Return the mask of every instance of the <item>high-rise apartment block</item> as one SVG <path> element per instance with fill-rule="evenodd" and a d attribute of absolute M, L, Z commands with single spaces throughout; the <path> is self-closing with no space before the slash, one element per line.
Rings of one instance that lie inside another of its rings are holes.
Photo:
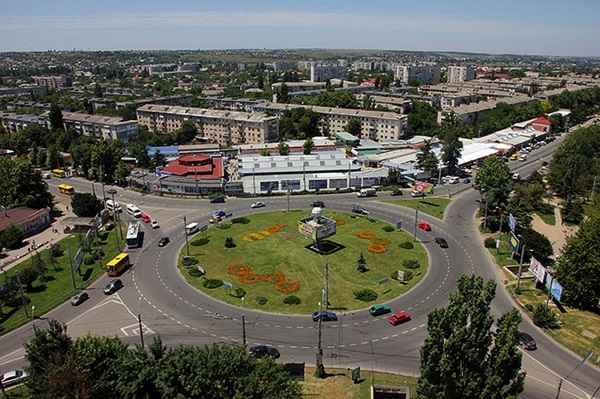
<path fill-rule="evenodd" d="M 423 84 L 439 84 L 441 74 L 439 65 L 397 65 L 395 72 L 395 77 L 405 84 L 409 84 L 410 82 L 417 81 Z"/>
<path fill-rule="evenodd" d="M 470 66 L 449 66 L 447 70 L 447 81 L 450 83 L 457 83 L 469 81 L 475 79 L 475 69 Z"/>

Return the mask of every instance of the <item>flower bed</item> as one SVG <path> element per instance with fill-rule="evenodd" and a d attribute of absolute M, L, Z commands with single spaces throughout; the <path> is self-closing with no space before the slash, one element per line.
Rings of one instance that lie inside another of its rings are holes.
<path fill-rule="evenodd" d="M 357 236 L 360 238 L 367 239 L 371 239 L 375 237 L 374 233 L 370 232 L 367 232 L 361 231 L 357 233 Z"/>
<path fill-rule="evenodd" d="M 369 251 L 376 253 L 382 253 L 387 251 L 386 247 L 384 245 L 380 244 L 372 244 L 367 247 Z"/>
<path fill-rule="evenodd" d="M 228 272 L 231 274 L 238 275 L 242 275 L 247 273 L 250 272 L 250 267 L 244 264 L 236 264 L 234 265 L 233 265 L 228 268 Z"/>
<path fill-rule="evenodd" d="M 293 292 L 299 289 L 299 284 L 295 282 L 286 281 L 284 273 L 277 272 L 269 273 L 262 275 L 257 274 L 250 271 L 250 267 L 244 264 L 234 264 L 227 269 L 230 274 L 239 275 L 238 280 L 240 283 L 253 284 L 262 280 L 270 283 L 275 284 L 275 289 L 286 294 Z"/>

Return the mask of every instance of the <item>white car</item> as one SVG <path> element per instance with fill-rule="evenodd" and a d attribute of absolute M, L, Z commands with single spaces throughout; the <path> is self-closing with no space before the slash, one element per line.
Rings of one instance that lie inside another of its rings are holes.
<path fill-rule="evenodd" d="M 150 224 L 151 228 L 156 229 L 154 228 L 159 228 L 160 226 L 157 220 L 153 219 L 150 222 Z"/>
<path fill-rule="evenodd" d="M 24 371 L 20 370 L 15 370 L 2 374 L 0 378 L 3 387 L 8 387 L 13 385 L 17 385 L 23 382 L 23 380 L 27 378 L 28 374 Z"/>
<path fill-rule="evenodd" d="M 256 202 L 251 205 L 251 208 L 258 208 L 265 207 L 265 203 L 260 201 Z"/>

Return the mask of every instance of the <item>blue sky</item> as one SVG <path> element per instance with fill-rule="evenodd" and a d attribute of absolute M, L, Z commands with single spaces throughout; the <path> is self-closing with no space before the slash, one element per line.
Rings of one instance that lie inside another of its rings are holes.
<path fill-rule="evenodd" d="M 4 0 L 0 17 L 0 51 L 92 50 L 163 49 L 249 49 L 315 48 L 441 51 L 579 56 L 600 56 L 600 1 L 596 0 L 506 0 L 498 1 L 380 0 L 376 1 L 336 0 L 266 1 L 144 0 Z"/>

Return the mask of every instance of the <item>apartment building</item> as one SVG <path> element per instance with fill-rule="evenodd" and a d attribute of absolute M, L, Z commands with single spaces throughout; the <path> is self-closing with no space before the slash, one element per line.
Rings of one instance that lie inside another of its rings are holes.
<path fill-rule="evenodd" d="M 198 136 L 207 142 L 216 142 L 222 145 L 230 145 L 240 143 L 254 143 L 259 144 L 278 140 L 278 118 L 260 113 L 237 112 L 187 107 L 147 104 L 137 109 L 137 118 L 139 123 L 147 126 L 150 130 L 158 132 L 171 132 L 180 128 L 182 123 L 187 120 L 193 121 L 198 129 Z"/>
<path fill-rule="evenodd" d="M 344 79 L 346 75 L 346 66 L 339 66 L 317 65 L 313 64 L 310 69 L 311 73 L 311 82 L 324 82 L 330 79 L 334 79 L 336 78 L 340 79 Z"/>
<path fill-rule="evenodd" d="M 138 125 L 136 120 L 130 120 L 126 121 L 119 117 L 108 117 L 97 115 L 92 115 L 81 113 L 63 112 L 62 115 L 65 129 L 72 129 L 78 134 L 93 137 L 100 139 L 115 140 L 119 140 L 125 143 L 132 141 L 138 141 Z M 49 127 L 49 112 L 42 115 L 46 120 Z"/>
<path fill-rule="evenodd" d="M 410 82 L 417 81 L 423 84 L 437 84 L 440 82 L 441 72 L 439 65 L 397 65 L 395 71 L 395 78 L 408 85 Z"/>
<path fill-rule="evenodd" d="M 7 134 L 11 135 L 19 131 L 24 129 L 32 124 L 37 124 L 45 127 L 45 120 L 37 115 L 27 114 L 20 114 L 9 112 L 0 112 L 0 124 L 4 130 Z"/>
<path fill-rule="evenodd" d="M 471 66 L 449 66 L 447 70 L 447 78 L 448 82 L 452 83 L 456 83 L 468 81 L 475 79 L 475 69 Z"/>
<path fill-rule="evenodd" d="M 382 141 L 392 141 L 401 139 L 406 134 L 407 116 L 398 114 L 394 112 L 373 111 L 315 106 L 306 106 L 293 104 L 267 103 L 263 103 L 253 107 L 253 111 L 263 113 L 270 112 L 276 115 L 282 115 L 285 110 L 300 107 L 306 107 L 321 115 L 320 132 L 324 135 L 329 135 L 336 132 L 345 131 L 346 124 L 352 119 L 358 119 L 361 123 L 361 138 Z"/>
<path fill-rule="evenodd" d="M 47 90 L 53 89 L 56 90 L 60 90 L 68 88 L 72 86 L 72 77 L 65 75 L 58 76 L 48 76 L 34 77 L 37 86 L 41 86 L 46 87 Z"/>

